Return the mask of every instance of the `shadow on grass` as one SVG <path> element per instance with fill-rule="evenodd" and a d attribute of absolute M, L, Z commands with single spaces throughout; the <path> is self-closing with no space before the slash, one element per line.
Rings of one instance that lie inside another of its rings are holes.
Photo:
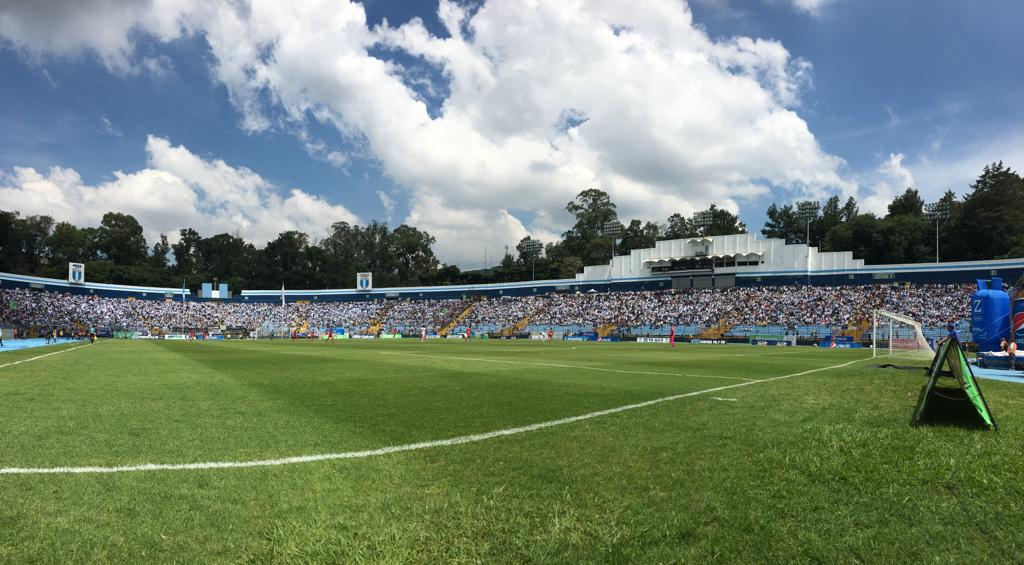
<path fill-rule="evenodd" d="M 925 401 L 924 395 L 928 392 L 925 384 L 921 389 L 915 409 L 911 412 L 910 423 L 913 426 L 953 427 L 965 429 L 988 429 L 964 390 L 959 387 L 934 386 L 924 411 L 919 420 L 915 418 L 918 406 Z"/>

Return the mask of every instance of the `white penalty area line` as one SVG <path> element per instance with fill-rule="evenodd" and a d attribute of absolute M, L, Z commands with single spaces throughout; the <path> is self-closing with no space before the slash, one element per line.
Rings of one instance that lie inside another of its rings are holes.
<path fill-rule="evenodd" d="M 8 363 L 0 365 L 0 369 L 24 363 L 67 352 L 91 345 L 92 344 L 83 344 L 77 346 L 48 353 L 30 358 Z"/>
<path fill-rule="evenodd" d="M 267 460 L 210 462 L 175 464 L 147 464 L 104 467 L 98 466 L 35 468 L 0 467 L 0 475 L 83 474 L 103 474 L 160 471 L 266 467 L 346 459 L 360 459 L 397 453 L 460 445 L 535 431 L 647 407 L 675 400 L 762 383 L 775 381 L 843 367 L 863 360 L 858 359 L 846 363 L 753 381 L 739 383 L 663 397 L 647 401 L 529 425 L 446 439 L 392 446 L 369 450 L 287 457 Z"/>
<path fill-rule="evenodd" d="M 483 358 L 407 353 L 391 352 L 379 352 L 383 355 L 433 358 L 451 360 L 459 360 L 488 363 L 522 365 L 541 366 L 615 373 L 622 374 L 653 375 L 697 377 L 706 378 L 736 380 L 756 383 L 756 379 L 751 379 L 739 377 L 699 374 L 647 371 L 641 371 L 563 364 L 559 363 L 541 362 L 519 361 Z"/>

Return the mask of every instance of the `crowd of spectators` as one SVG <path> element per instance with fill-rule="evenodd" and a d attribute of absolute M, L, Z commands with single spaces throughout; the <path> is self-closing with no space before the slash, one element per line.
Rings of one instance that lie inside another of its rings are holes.
<path fill-rule="evenodd" d="M 420 328 L 425 328 L 430 332 L 437 331 L 465 310 L 471 302 L 459 299 L 439 299 L 435 300 L 400 300 L 390 303 L 382 322 L 383 330 L 417 333 Z"/>
<path fill-rule="evenodd" d="M 342 302 L 320 301 L 282 304 L 236 301 L 199 301 L 137 300 L 19 289 L 0 289 L 0 310 L 3 324 L 24 328 L 77 330 L 87 326 L 110 330 L 146 331 L 156 328 L 238 328 L 251 329 L 308 327 L 313 328 L 341 327 L 358 332 L 376 323 L 386 331 L 416 332 L 422 326 L 433 332 L 457 318 L 471 304 L 473 308 L 462 324 L 499 330 L 509 328 L 527 317 L 532 325 L 591 327 L 610 325 L 623 329 L 671 325 L 707 327 L 718 323 L 791 327 L 801 325 L 843 326 L 869 319 L 872 310 L 879 308 L 910 316 L 926 326 L 939 327 L 968 319 L 971 285 L 882 285 L 878 286 L 801 286 L 623 292 L 554 293 L 541 296 L 492 298 L 475 301 L 458 299 Z"/>
<path fill-rule="evenodd" d="M 3 322 L 16 328 L 46 330 L 53 328 L 73 332 L 93 327 L 103 331 L 146 331 L 156 329 L 192 329 L 241 328 L 251 330 L 270 329 L 283 331 L 304 325 L 315 327 L 342 327 L 357 330 L 366 329 L 382 307 L 382 301 L 349 302 L 295 303 L 282 304 L 253 302 L 141 300 L 39 291 L 24 289 L 1 289 L 0 294 L 0 310 Z"/>
<path fill-rule="evenodd" d="M 747 287 L 639 292 L 552 294 L 542 297 L 508 298 L 483 302 L 474 309 L 473 320 L 479 323 L 495 324 L 507 327 L 529 314 L 532 324 L 562 326 L 597 326 L 609 324 L 622 328 L 671 325 L 708 326 L 720 323 L 786 327 L 815 325 L 838 326 L 857 323 L 870 318 L 873 309 L 883 309 L 912 317 L 926 326 L 939 326 L 968 319 L 972 287 L 968 285 L 924 285 L 890 286 L 817 286 Z"/>

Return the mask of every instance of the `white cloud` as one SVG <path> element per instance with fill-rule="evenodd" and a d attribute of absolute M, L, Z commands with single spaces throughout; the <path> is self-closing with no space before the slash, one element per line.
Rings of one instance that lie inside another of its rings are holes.
<path fill-rule="evenodd" d="M 829 4 L 833 3 L 836 0 L 790 0 L 793 6 L 798 10 L 816 17 L 821 15 L 822 9 Z"/>
<path fill-rule="evenodd" d="M 210 47 L 214 78 L 225 85 L 248 130 L 270 128 L 282 113 L 300 132 L 309 119 L 333 124 L 345 138 L 354 139 L 410 197 L 408 222 L 435 234 L 441 260 L 473 265 L 483 244 L 496 249 L 530 232 L 553 234 L 568 226 L 564 205 L 583 189 L 597 186 L 611 193 L 624 217 L 663 219 L 673 212 L 687 213 L 714 203 L 743 201 L 773 189 L 817 197 L 830 190 L 855 191 L 853 184 L 841 176 L 842 160 L 823 151 L 796 109 L 810 78 L 811 64 L 792 57 L 780 42 L 742 37 L 716 42 L 695 25 L 687 5 L 677 0 L 588 0 L 544 1 L 487 0 L 471 15 L 452 0 L 440 0 L 437 12 L 451 37 L 433 36 L 419 20 L 368 30 L 362 5 L 346 0 L 173 2 L 169 0 L 125 4 L 108 22 L 96 14 L 111 6 L 108 0 L 68 3 L 69 15 L 21 7 L 0 9 L 0 33 L 28 52 L 70 54 L 83 48 L 94 50 L 114 70 L 135 65 L 129 31 L 148 31 L 165 41 L 183 33 L 200 33 Z M 410 75 L 392 62 L 369 54 L 374 46 L 400 50 L 442 71 L 449 93 L 436 113 L 415 92 Z M 822 2 L 794 0 L 807 12 L 819 10 Z M 539 218 L 527 227 L 516 216 Z M 68 24 L 68 17 L 97 25 Z"/>
<path fill-rule="evenodd" d="M 103 134 L 117 137 L 121 137 L 124 135 L 122 131 L 117 128 L 107 117 L 101 116 L 101 126 L 98 131 Z"/>
<path fill-rule="evenodd" d="M 235 233 L 259 246 L 283 231 L 300 230 L 315 236 L 324 236 L 330 224 L 337 221 L 358 222 L 359 218 L 346 209 L 298 189 L 292 189 L 283 194 L 259 175 L 244 167 L 233 167 L 220 160 L 204 160 L 182 146 L 174 146 L 166 139 L 150 136 L 147 141 L 148 167 L 134 173 L 114 172 L 114 180 L 94 185 L 86 185 L 75 170 L 55 167 L 45 175 L 31 168 L 15 168 L 11 173 L 0 176 L 0 208 L 29 214 L 48 214 L 57 219 L 85 226 L 97 226 L 103 214 L 109 211 L 125 212 L 134 215 L 145 228 L 147 240 L 154 242 L 160 233 L 166 233 L 175 242 L 179 228 L 192 227 L 202 234 Z"/>
<path fill-rule="evenodd" d="M 915 180 L 913 174 L 902 164 L 905 157 L 902 153 L 891 154 L 874 172 L 864 185 L 866 189 L 865 193 L 858 199 L 860 212 L 871 212 L 883 217 L 887 212 L 889 203 L 897 196 L 901 194 L 909 187 L 915 187 Z"/>
<path fill-rule="evenodd" d="M 84 50 L 93 51 L 110 70 L 122 73 L 143 70 L 163 72 L 170 61 L 165 58 L 140 58 L 134 52 L 132 32 L 137 30 L 146 32 L 161 40 L 175 39 L 182 31 L 183 17 L 197 7 L 187 0 L 49 0 L 43 1 L 6 2 L 0 4 L 0 35 L 32 56 L 48 55 L 77 56 Z"/>
<path fill-rule="evenodd" d="M 375 191 L 381 204 L 385 211 L 387 224 L 390 224 L 393 220 L 393 216 L 396 204 L 394 199 L 384 191 Z"/>
<path fill-rule="evenodd" d="M 918 180 L 923 197 L 927 200 L 936 200 L 947 190 L 952 190 L 961 196 L 970 191 L 969 187 L 981 174 L 985 166 L 1000 160 L 1007 166 L 1018 172 L 1024 171 L 1024 134 L 1014 132 L 1009 134 L 982 140 L 961 140 L 962 144 L 944 149 L 940 159 L 933 155 L 922 155 L 907 165 L 914 173 L 914 177 Z"/>

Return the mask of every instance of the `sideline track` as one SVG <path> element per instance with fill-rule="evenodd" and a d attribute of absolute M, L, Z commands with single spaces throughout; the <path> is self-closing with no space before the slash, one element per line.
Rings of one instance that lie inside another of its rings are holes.
<path fill-rule="evenodd" d="M 844 363 L 770 378 L 744 382 L 658 398 L 642 402 L 524 426 L 438 440 L 378 448 L 369 450 L 298 456 L 264 460 L 208 462 L 173 464 L 146 464 L 102 467 L 98 466 L 34 468 L 9 467 L 0 469 L 0 475 L 86 474 L 106 474 L 157 471 L 192 470 L 263 467 L 277 466 L 344 459 L 359 459 L 404 452 L 472 443 L 500 437 L 516 435 L 647 407 L 666 402 L 715 392 L 785 379 L 843 367 L 866 360 L 858 359 Z"/>

